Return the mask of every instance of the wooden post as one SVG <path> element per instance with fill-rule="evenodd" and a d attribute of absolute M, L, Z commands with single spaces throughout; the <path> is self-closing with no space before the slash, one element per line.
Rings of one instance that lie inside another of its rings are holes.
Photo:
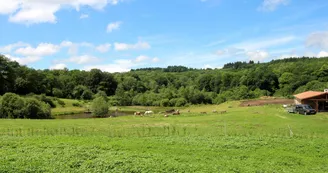
<path fill-rule="evenodd" d="M 319 107 L 318 100 L 316 102 L 316 111 L 319 112 L 319 109 L 318 111 Z"/>

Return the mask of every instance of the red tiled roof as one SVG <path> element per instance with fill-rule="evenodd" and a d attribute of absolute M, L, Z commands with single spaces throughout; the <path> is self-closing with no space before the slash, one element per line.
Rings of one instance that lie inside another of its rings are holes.
<path fill-rule="evenodd" d="M 295 97 L 296 98 L 300 100 L 302 100 L 314 97 L 324 95 L 322 94 L 327 94 L 324 92 L 312 91 L 308 91 L 306 92 L 300 93 L 296 95 L 294 95 Z"/>

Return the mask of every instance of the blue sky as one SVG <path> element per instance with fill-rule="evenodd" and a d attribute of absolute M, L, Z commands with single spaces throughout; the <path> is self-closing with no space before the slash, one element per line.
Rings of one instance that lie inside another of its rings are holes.
<path fill-rule="evenodd" d="M 169 65 L 182 65 L 195 68 L 219 68 L 228 62 L 253 60 L 262 62 L 289 57 L 309 56 L 320 57 L 328 56 L 328 1 L 323 0 L 166 0 L 48 0 L 0 0 L 0 53 L 22 64 L 38 69 L 63 69 L 61 68 L 88 70 L 95 68 L 111 72 L 121 72 L 144 67 L 165 67 Z"/>

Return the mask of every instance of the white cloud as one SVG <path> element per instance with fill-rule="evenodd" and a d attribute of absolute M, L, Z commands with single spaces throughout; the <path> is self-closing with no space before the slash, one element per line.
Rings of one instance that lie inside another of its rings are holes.
<path fill-rule="evenodd" d="M 80 19 L 84 19 L 89 18 L 89 15 L 87 14 L 81 14 Z"/>
<path fill-rule="evenodd" d="M 294 57 L 301 57 L 299 55 L 295 54 L 283 54 L 279 56 L 275 59 L 282 59 Z"/>
<path fill-rule="evenodd" d="M 155 63 L 160 61 L 161 60 L 157 57 L 155 57 L 152 59 L 152 63 L 153 61 Z"/>
<path fill-rule="evenodd" d="M 309 47 L 313 47 L 323 49 L 328 49 L 328 31 L 324 31 L 326 32 L 315 32 L 309 35 L 307 39 L 306 40 L 306 46 Z"/>
<path fill-rule="evenodd" d="M 138 56 L 135 60 L 135 62 L 141 62 L 145 61 L 149 59 L 149 57 L 142 55 Z"/>
<path fill-rule="evenodd" d="M 24 65 L 39 61 L 40 60 L 42 59 L 39 57 L 34 56 L 22 57 L 24 58 L 16 57 L 12 56 L 7 54 L 6 56 L 5 54 L 6 57 L 13 61 L 15 61 L 22 65 Z"/>
<path fill-rule="evenodd" d="M 262 61 L 266 59 L 270 56 L 268 52 L 264 51 L 263 51 L 257 50 L 259 51 L 250 51 L 245 54 L 249 57 L 250 60 L 257 61 Z"/>
<path fill-rule="evenodd" d="M 41 43 L 35 48 L 34 48 L 30 46 L 24 47 L 25 48 L 20 48 L 15 51 L 16 54 L 18 54 L 26 56 L 45 56 L 54 54 L 58 52 L 60 48 L 61 47 L 53 44 L 47 43 Z"/>
<path fill-rule="evenodd" d="M 207 64 L 205 65 L 204 65 L 203 69 L 213 69 L 213 66 L 212 66 L 208 64 Z"/>
<path fill-rule="evenodd" d="M 118 30 L 119 29 L 122 22 L 118 21 L 118 22 L 109 23 L 107 26 L 107 32 L 109 33 L 113 31 L 114 30 Z"/>
<path fill-rule="evenodd" d="M 287 36 L 278 38 L 273 38 L 257 39 L 248 41 L 239 43 L 232 46 L 233 47 L 241 48 L 249 50 L 256 50 L 273 47 L 276 46 L 280 46 L 291 42 L 295 40 L 296 38 L 293 36 Z"/>
<path fill-rule="evenodd" d="M 66 64 L 61 63 L 53 65 L 49 68 L 55 70 L 59 70 L 63 69 L 67 67 Z"/>
<path fill-rule="evenodd" d="M 328 52 L 324 51 L 320 51 L 318 55 L 316 56 L 320 58 L 323 57 L 328 57 Z"/>
<path fill-rule="evenodd" d="M 1 47 L 0 48 L 0 53 L 8 53 L 12 51 L 14 49 L 21 47 L 25 47 L 30 46 L 29 44 L 22 42 L 16 42 L 18 43 L 11 44 Z"/>
<path fill-rule="evenodd" d="M 92 48 L 94 47 L 93 44 L 87 42 L 75 43 L 74 43 L 70 41 L 63 41 L 62 43 L 61 41 L 60 47 L 66 47 L 68 48 L 68 52 L 70 55 L 74 55 L 78 54 L 79 48 L 80 47 L 88 47 Z"/>
<path fill-rule="evenodd" d="M 9 15 L 9 21 L 17 23 L 31 24 L 40 23 L 56 23 L 57 21 L 55 14 L 57 12 L 61 9 L 73 8 L 79 12 L 80 7 L 84 6 L 88 6 L 94 9 L 98 10 L 102 9 L 109 4 L 114 5 L 118 4 L 119 0 L 0 0 L 0 14 Z"/>
<path fill-rule="evenodd" d="M 78 64 L 88 64 L 95 63 L 100 61 L 100 59 L 96 57 L 87 55 L 84 55 L 80 56 L 72 57 L 65 61 L 66 62 L 70 62 Z"/>
<path fill-rule="evenodd" d="M 148 44 L 150 43 L 140 41 L 135 44 L 118 43 L 114 43 L 115 50 L 119 51 L 132 50 L 130 49 L 134 50 L 149 49 L 152 47 Z"/>
<path fill-rule="evenodd" d="M 131 60 L 116 60 L 115 62 L 111 64 L 97 65 L 91 66 L 87 66 L 83 69 L 88 70 L 95 69 L 93 68 L 99 69 L 103 71 L 112 72 L 126 72 L 130 71 L 132 67 L 136 66 L 136 64 Z"/>
<path fill-rule="evenodd" d="M 290 0 L 264 0 L 261 5 L 258 9 L 258 10 L 263 11 L 272 11 L 276 10 L 278 6 L 284 5 L 284 6 L 288 5 L 289 1 Z"/>
<path fill-rule="evenodd" d="M 107 43 L 105 44 L 103 44 L 96 47 L 96 50 L 102 53 L 108 52 L 111 46 L 111 44 Z"/>

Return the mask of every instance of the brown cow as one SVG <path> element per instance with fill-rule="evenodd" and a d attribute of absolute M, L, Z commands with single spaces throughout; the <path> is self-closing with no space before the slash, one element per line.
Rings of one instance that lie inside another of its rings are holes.
<path fill-rule="evenodd" d="M 134 115 L 142 115 L 141 112 L 135 112 Z"/>

